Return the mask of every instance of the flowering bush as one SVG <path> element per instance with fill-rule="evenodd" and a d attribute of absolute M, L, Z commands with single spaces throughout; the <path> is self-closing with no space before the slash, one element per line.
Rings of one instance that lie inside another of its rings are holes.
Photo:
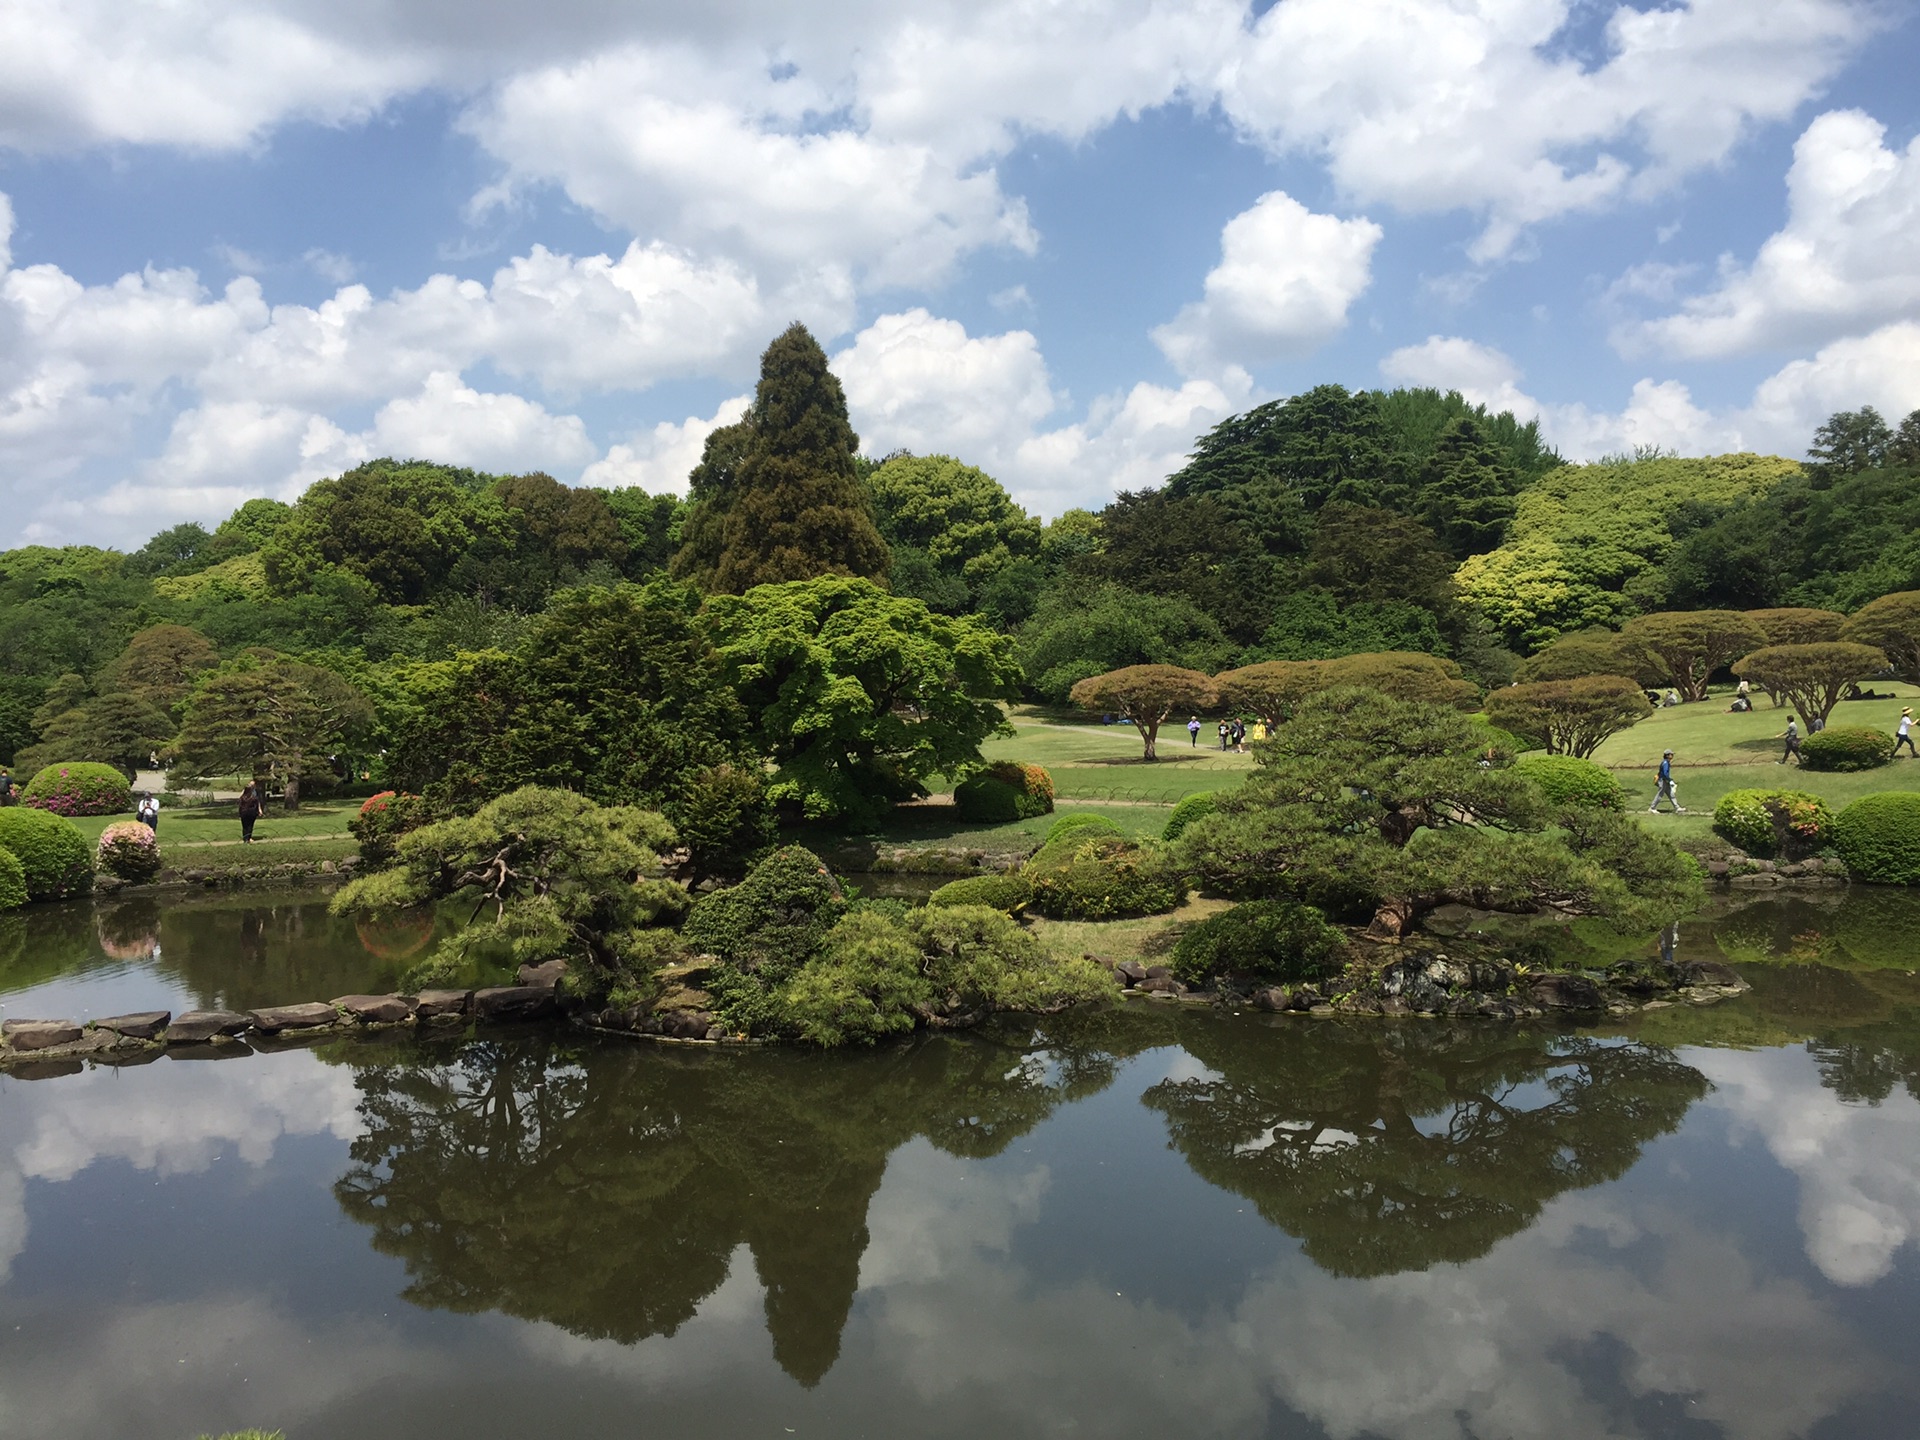
<path fill-rule="evenodd" d="M 1819 797 L 1797 790 L 1738 789 L 1726 793 L 1715 806 L 1713 827 L 1722 837 L 1754 857 L 1802 859 L 1823 847 L 1831 838 L 1833 815 Z"/>
<path fill-rule="evenodd" d="M 430 816 L 426 803 L 420 796 L 388 790 L 367 798 L 349 827 L 359 844 L 361 857 L 370 866 L 384 865 L 393 859 L 401 836 L 428 823 Z"/>
<path fill-rule="evenodd" d="M 113 766 L 92 762 L 67 762 L 45 767 L 35 774 L 23 793 L 24 804 L 67 817 L 95 816 L 124 813 L 134 808 L 131 789 L 123 774 Z"/>
<path fill-rule="evenodd" d="M 144 823 L 137 821 L 113 823 L 102 832 L 97 847 L 98 866 L 126 881 L 139 883 L 152 879 L 161 867 L 161 860 L 154 832 Z"/>

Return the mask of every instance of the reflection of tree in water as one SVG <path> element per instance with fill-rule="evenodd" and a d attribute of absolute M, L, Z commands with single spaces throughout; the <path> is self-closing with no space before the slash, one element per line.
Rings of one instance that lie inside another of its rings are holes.
<path fill-rule="evenodd" d="M 354 1166 L 335 1188 L 346 1212 L 375 1230 L 375 1247 L 406 1260 L 412 1301 L 463 1312 L 493 1309 L 623 1344 L 675 1331 L 723 1281 L 737 1246 L 749 1246 L 764 1293 L 775 1358 L 797 1381 L 813 1386 L 835 1362 L 867 1241 L 866 1212 L 892 1151 L 917 1135 L 958 1156 L 995 1155 L 1066 1100 L 1106 1085 L 1113 1068 L 1098 1057 L 1062 1061 L 1035 1041 L 1025 1046 L 948 1038 L 848 1059 L 768 1051 L 688 1054 L 548 1039 L 473 1041 L 356 1071 L 367 1133 L 352 1146 Z"/>
<path fill-rule="evenodd" d="M 1617 1178 L 1633 1164 L 1646 1142 L 1677 1127 L 1688 1108 L 1710 1089 L 1704 1076 L 1659 1047 L 1515 1028 L 1377 1025 L 1299 1025 L 1283 1036 L 1255 1027 L 1214 1026 L 1182 1036 L 1188 1049 L 1220 1077 L 1163 1081 L 1143 1098 L 1166 1116 L 1175 1146 L 1203 1179 L 1249 1198 L 1269 1221 L 1301 1239 L 1306 1254 L 1333 1274 L 1370 1277 L 1476 1258 L 1532 1222 L 1547 1201 L 1568 1190 Z"/>
<path fill-rule="evenodd" d="M 1824 1084 L 1845 1101 L 1877 1105 L 1891 1097 L 1898 1086 L 1903 1086 L 1911 1099 L 1920 1100 L 1920 1010 L 1905 1005 L 1890 1018 L 1877 1023 L 1828 1031 L 1808 1041 L 1807 1049 L 1814 1058 Z"/>

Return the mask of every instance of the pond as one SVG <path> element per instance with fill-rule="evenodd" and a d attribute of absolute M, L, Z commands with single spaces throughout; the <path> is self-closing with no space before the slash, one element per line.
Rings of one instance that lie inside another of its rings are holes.
<path fill-rule="evenodd" d="M 250 1424 L 285 1427 L 290 1439 L 507 1435 L 1538 1437 L 1912 1437 L 1920 1392 L 1909 1339 L 1920 1325 L 1920 910 L 1911 897 L 1870 892 L 1730 904 L 1666 937 L 1678 953 L 1734 959 L 1755 989 L 1735 1002 L 1654 1012 L 1603 1027 L 1237 1016 L 1141 1004 L 851 1055 L 657 1047 L 553 1033 L 338 1045 L 224 1063 L 174 1060 L 0 1088 L 0 1437 L 185 1437 Z M 139 915 L 118 905 L 33 912 L 0 971 L 7 1013 L 288 1000 L 382 984 L 410 937 L 366 936 L 292 896 L 197 899 Z"/>

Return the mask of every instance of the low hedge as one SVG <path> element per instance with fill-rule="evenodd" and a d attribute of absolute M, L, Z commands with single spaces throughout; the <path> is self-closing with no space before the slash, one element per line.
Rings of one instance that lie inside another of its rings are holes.
<path fill-rule="evenodd" d="M 67 820 L 46 811 L 17 806 L 0 808 L 0 847 L 12 853 L 23 869 L 28 898 L 35 901 L 65 898 L 91 891 L 93 879 L 92 851 L 78 830 Z"/>
<path fill-rule="evenodd" d="M 0 911 L 15 909 L 26 903 L 29 897 L 24 870 L 19 860 L 8 850 L 0 847 Z"/>
<path fill-rule="evenodd" d="M 1346 961 L 1345 937 L 1316 908 L 1289 900 L 1256 900 L 1243 903 L 1190 927 L 1175 945 L 1171 967 L 1178 978 L 1189 985 L 1202 984 L 1220 975 L 1240 975 L 1291 984 L 1305 983 L 1339 973 Z"/>
<path fill-rule="evenodd" d="M 1041 766 L 1007 761 L 994 763 L 959 783 L 954 790 L 955 805 L 964 819 L 978 822 L 999 823 L 1035 817 L 1052 812 L 1054 805 L 1054 787 L 1049 773 Z"/>
<path fill-rule="evenodd" d="M 110 824 L 102 833 L 95 851 L 99 867 L 124 880 L 137 883 L 151 880 L 161 869 L 161 859 L 154 830 L 138 820 Z"/>
<path fill-rule="evenodd" d="M 1161 838 L 1164 843 L 1170 843 L 1178 838 L 1189 826 L 1214 813 L 1217 808 L 1217 792 L 1198 792 L 1185 797 L 1176 805 L 1163 830 Z"/>
<path fill-rule="evenodd" d="M 1833 772 L 1851 772 L 1872 769 L 1889 762 L 1892 757 L 1894 741 L 1891 735 L 1877 729 L 1861 726 L 1842 726 L 1829 728 L 1807 736 L 1801 746 L 1801 760 L 1806 769 Z"/>
<path fill-rule="evenodd" d="M 1763 858 L 1802 859 L 1830 843 L 1834 816 L 1821 798 L 1801 791 L 1750 788 L 1730 791 L 1716 804 L 1712 826 L 1719 835 L 1750 855 Z"/>
<path fill-rule="evenodd" d="M 1832 824 L 1833 842 L 1852 879 L 1869 883 L 1910 885 L 1920 883 L 1920 792 L 1886 792 L 1860 798 L 1844 808 Z"/>
<path fill-rule="evenodd" d="M 984 906 L 1006 913 L 1013 913 L 1025 907 L 1033 897 L 1031 883 L 1020 874 L 991 874 L 964 878 L 950 882 L 936 889 L 926 901 L 930 906 L 947 907 L 974 905 Z"/>
<path fill-rule="evenodd" d="M 134 807 L 131 788 L 123 773 L 113 766 L 94 762 L 75 761 L 46 766 L 35 774 L 24 790 L 22 798 L 26 805 L 66 817 L 93 816 L 127 813 Z"/>
<path fill-rule="evenodd" d="M 1160 913 L 1174 909 L 1185 895 L 1185 884 L 1160 849 L 1143 847 L 1119 835 L 1087 834 L 1084 830 L 1050 843 L 1023 868 L 1020 876 L 1031 885 L 1033 909 L 1055 919 L 1099 920 Z"/>
<path fill-rule="evenodd" d="M 1531 755 L 1514 762 L 1514 770 L 1532 781 L 1553 805 L 1575 805 L 1587 808 L 1619 811 L 1624 808 L 1625 796 L 1619 783 L 1607 768 L 1591 760 L 1562 755 Z"/>

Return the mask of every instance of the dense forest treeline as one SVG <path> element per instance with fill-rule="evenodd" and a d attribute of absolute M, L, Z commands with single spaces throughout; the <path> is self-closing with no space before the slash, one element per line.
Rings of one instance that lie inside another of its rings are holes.
<path fill-rule="evenodd" d="M 1894 428 L 1870 410 L 1837 415 L 1815 435 L 1808 462 L 1750 455 L 1688 460 L 1657 453 L 1566 465 L 1533 425 L 1434 390 L 1352 391 L 1331 384 L 1236 415 L 1208 432 L 1165 485 L 1043 522 L 1022 512 L 994 478 L 958 457 L 860 454 L 840 388 L 815 341 L 797 325 L 770 346 L 749 415 L 710 436 L 685 498 L 565 486 L 543 473 L 503 477 L 419 460 L 377 460 L 313 485 L 292 504 L 252 499 L 215 527 L 175 525 L 130 554 L 84 546 L 20 548 L 0 554 L 0 751 L 22 771 L 52 759 L 98 759 L 129 767 L 160 751 L 205 774 L 255 767 L 324 780 L 343 754 L 377 779 L 466 801 L 513 783 L 561 784 L 690 818 L 696 811 L 753 826 L 755 775 L 771 761 L 771 797 L 813 814 L 859 814 L 963 763 L 1009 697 L 1062 701 L 1076 681 L 1130 664 L 1174 664 L 1211 673 L 1252 663 L 1407 650 L 1445 656 L 1482 687 L 1506 684 L 1523 658 L 1559 636 L 1661 610 L 1809 606 L 1850 611 L 1883 594 L 1920 588 L 1920 412 Z"/>

